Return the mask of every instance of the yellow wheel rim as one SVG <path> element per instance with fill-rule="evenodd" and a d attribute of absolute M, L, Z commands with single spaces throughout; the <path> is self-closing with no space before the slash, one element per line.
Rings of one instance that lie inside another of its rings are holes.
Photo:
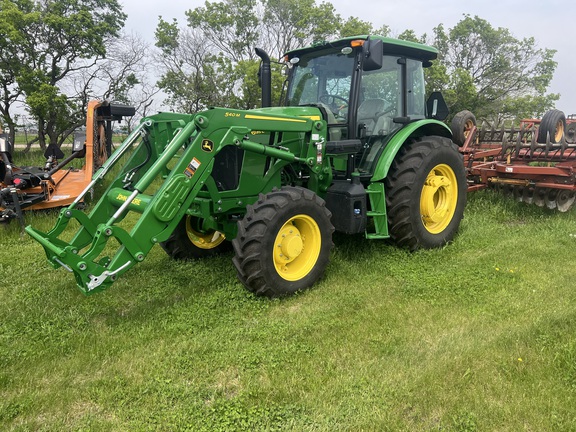
<path fill-rule="evenodd" d="M 472 129 L 475 125 L 474 126 L 474 122 L 472 119 L 468 119 L 465 123 L 464 128 L 464 137 L 467 139 Z"/>
<path fill-rule="evenodd" d="M 299 280 L 306 276 L 312 269 L 316 263 L 320 254 L 321 246 L 321 235 L 319 227 L 314 219 L 306 215 L 301 214 L 293 217 L 284 224 L 279 231 L 275 239 L 273 257 L 275 269 L 282 278 L 289 281 L 294 281 Z"/>
<path fill-rule="evenodd" d="M 225 235 L 219 231 L 211 230 L 204 232 L 200 232 L 193 228 L 193 224 L 194 218 L 187 216 L 186 221 L 186 232 L 189 239 L 195 246 L 201 249 L 212 249 L 216 247 L 222 243 L 225 239 Z"/>
<path fill-rule="evenodd" d="M 562 137 L 564 134 L 564 124 L 562 121 L 558 121 L 557 125 L 556 126 L 555 137 L 555 141 L 556 143 L 561 141 Z"/>
<path fill-rule="evenodd" d="M 456 176 L 454 172 L 450 166 L 443 164 L 439 164 L 430 171 L 426 179 L 422 190 L 420 202 L 420 209 L 423 225 L 431 234 L 437 234 L 445 230 L 453 218 L 456 208 L 458 196 L 458 186 Z"/>

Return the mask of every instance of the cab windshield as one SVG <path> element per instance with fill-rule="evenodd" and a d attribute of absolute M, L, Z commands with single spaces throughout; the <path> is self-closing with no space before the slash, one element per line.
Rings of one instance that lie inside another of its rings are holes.
<path fill-rule="evenodd" d="M 287 106 L 318 106 L 328 125 L 328 139 L 334 141 L 359 138 L 363 140 L 370 146 L 377 141 L 384 142 L 402 127 L 406 122 L 425 118 L 425 91 L 422 61 L 399 56 L 385 54 L 380 68 L 360 72 L 360 76 L 355 75 L 358 60 L 356 51 L 349 47 L 333 48 L 307 53 L 302 53 L 300 58 L 291 58 L 292 68 L 286 102 Z M 364 162 L 368 163 L 369 156 L 365 155 Z"/>
<path fill-rule="evenodd" d="M 292 72 L 291 83 L 288 90 L 287 105 L 291 106 L 314 105 L 318 106 L 325 112 L 327 123 L 332 124 L 345 123 L 348 116 L 348 110 L 350 98 L 351 81 L 355 62 L 355 53 L 351 50 L 342 49 L 341 51 L 330 51 L 318 52 L 300 57 Z"/>

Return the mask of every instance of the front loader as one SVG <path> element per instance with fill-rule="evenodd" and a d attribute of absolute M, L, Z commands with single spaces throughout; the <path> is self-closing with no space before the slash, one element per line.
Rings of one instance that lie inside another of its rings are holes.
<path fill-rule="evenodd" d="M 106 178 L 109 186 L 88 215 L 78 208 L 82 195 L 61 212 L 54 228 L 46 234 L 28 226 L 25 230 L 44 247 L 49 263 L 55 268 L 62 267 L 74 274 L 78 286 L 86 295 L 101 291 L 144 258 L 156 243 L 175 259 L 200 258 L 233 247 L 238 279 L 253 293 L 273 297 L 286 295 L 312 286 L 322 275 L 329 261 L 334 229 L 347 234 L 363 234 L 369 239 L 390 239 L 411 250 L 441 246 L 452 240 L 462 219 L 466 198 L 466 175 L 462 158 L 443 120 L 448 112 L 440 94 L 435 93 L 425 102 L 423 71 L 437 55 L 436 49 L 419 44 L 376 36 L 355 36 L 291 51 L 283 58 L 288 71 L 287 88 L 280 106 L 271 107 L 269 56 L 261 50 L 256 51 L 261 58 L 262 108 L 250 110 L 213 108 L 194 114 L 161 113 L 145 118 L 96 173 L 84 194 Z M 78 227 L 74 235 L 64 234 L 71 221 Z"/>

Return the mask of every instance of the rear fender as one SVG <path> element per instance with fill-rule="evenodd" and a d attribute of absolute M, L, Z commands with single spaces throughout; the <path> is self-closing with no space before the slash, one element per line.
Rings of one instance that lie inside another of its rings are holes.
<path fill-rule="evenodd" d="M 414 138 L 433 135 L 446 137 L 451 139 L 452 135 L 448 126 L 437 120 L 426 119 L 413 122 L 407 125 L 396 133 L 390 140 L 384 148 L 379 156 L 371 182 L 383 180 L 387 175 L 390 167 L 397 153 L 407 140 Z"/>

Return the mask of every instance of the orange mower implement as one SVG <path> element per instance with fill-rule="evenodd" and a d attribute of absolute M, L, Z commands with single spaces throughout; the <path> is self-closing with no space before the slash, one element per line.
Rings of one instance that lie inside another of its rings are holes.
<path fill-rule="evenodd" d="M 132 107 L 107 102 L 90 101 L 88 105 L 85 132 L 75 132 L 71 153 L 67 158 L 61 149 L 53 144 L 49 145 L 44 154 L 46 161 L 43 167 L 14 165 L 12 156 L 13 148 L 6 134 L 0 134 L 0 223 L 7 223 L 16 217 L 23 225 L 23 210 L 36 210 L 67 206 L 76 200 L 90 183 L 93 175 L 110 155 L 112 143 L 112 121 L 118 121 L 127 116 L 133 116 L 136 110 Z M 81 168 L 69 167 L 70 163 L 77 159 L 84 159 L 84 164 Z"/>

